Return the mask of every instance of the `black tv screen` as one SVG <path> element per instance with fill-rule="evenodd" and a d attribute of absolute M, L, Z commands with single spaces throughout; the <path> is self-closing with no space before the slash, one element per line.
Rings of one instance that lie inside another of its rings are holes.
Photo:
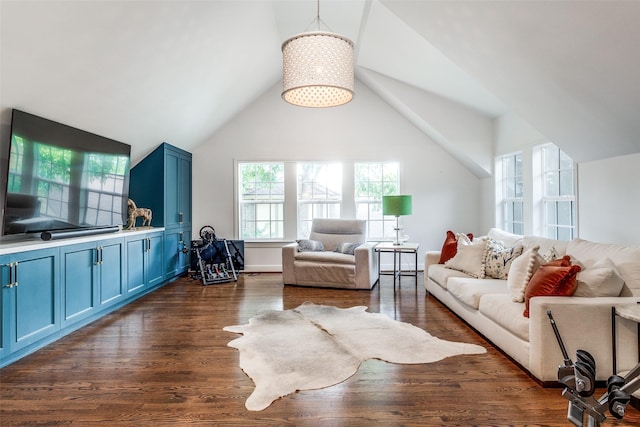
<path fill-rule="evenodd" d="M 130 164 L 130 146 L 126 144 L 14 109 L 12 115 L 6 185 L 5 204 L 2 233 L 6 235 L 120 227 L 126 222 Z"/>

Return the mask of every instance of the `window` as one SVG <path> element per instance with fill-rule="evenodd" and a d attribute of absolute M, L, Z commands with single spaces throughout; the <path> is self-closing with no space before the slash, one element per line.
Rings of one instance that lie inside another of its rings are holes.
<path fill-rule="evenodd" d="M 254 163 L 239 163 L 238 167 L 240 227 L 240 238 L 249 240 L 272 239 L 284 239 L 284 204 L 285 200 L 284 181 L 284 163 L 266 163 L 256 162 Z"/>
<path fill-rule="evenodd" d="M 367 220 L 367 238 L 374 239 L 395 238 L 395 217 L 382 215 L 382 196 L 387 195 L 399 194 L 399 163 L 368 162 L 368 163 L 354 163 L 354 196 L 356 208 L 356 218 Z"/>
<path fill-rule="evenodd" d="M 523 180 L 523 169 L 522 154 L 518 153 L 512 155 L 504 156 L 500 159 L 501 167 L 502 220 L 504 230 L 517 234 L 524 234 L 524 220 L 523 213 L 524 209 Z"/>
<path fill-rule="evenodd" d="M 575 237 L 576 209 L 575 186 L 575 170 L 573 160 L 555 145 L 547 144 L 540 147 L 542 187 L 543 229 L 544 237 L 560 240 L 570 240 Z"/>
<path fill-rule="evenodd" d="M 342 163 L 297 163 L 297 187 L 298 221 L 297 232 L 298 238 L 305 238 L 309 236 L 312 220 L 316 218 L 340 218 L 342 198 Z"/>

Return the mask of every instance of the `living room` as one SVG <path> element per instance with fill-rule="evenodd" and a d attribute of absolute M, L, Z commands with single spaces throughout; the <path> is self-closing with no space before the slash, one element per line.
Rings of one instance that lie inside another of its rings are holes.
<path fill-rule="evenodd" d="M 358 47 L 354 101 L 344 106 L 327 109 L 303 109 L 281 101 L 281 44 L 284 39 L 303 30 L 315 15 L 316 2 L 254 2 L 238 6 L 230 2 L 131 3 L 123 2 L 24 2 L 3 0 L 0 11 L 2 22 L 2 94 L 0 115 L 2 144 L 8 139 L 12 107 L 132 144 L 132 166 L 164 141 L 193 153 L 193 239 L 202 226 L 213 225 L 219 237 L 240 238 L 235 176 L 237 161 L 339 161 L 347 171 L 355 162 L 399 162 L 401 191 L 413 197 L 413 214 L 401 219 L 409 240 L 420 243 L 419 269 L 423 268 L 424 251 L 440 249 L 447 229 L 482 235 L 497 224 L 495 160 L 501 156 L 520 151 L 531 164 L 535 147 L 552 141 L 577 162 L 577 236 L 586 240 L 627 245 L 640 245 L 638 186 L 640 153 L 639 88 L 635 80 L 639 64 L 637 49 L 640 36 L 633 17 L 638 15 L 637 2 L 549 2 L 505 3 L 372 1 L 320 2 L 322 18 L 330 27 L 351 37 Z M 281 268 L 281 247 L 297 237 L 289 234 L 272 242 L 246 242 L 247 272 L 278 272 Z M 524 232 L 531 235 L 540 229 L 529 207 Z M 483 110 L 468 97 L 473 88 L 485 102 Z M 344 206 L 343 217 L 353 216 L 354 207 Z M 464 79 L 454 82 L 451 63 Z M 466 92 L 456 98 L 456 84 Z"/>

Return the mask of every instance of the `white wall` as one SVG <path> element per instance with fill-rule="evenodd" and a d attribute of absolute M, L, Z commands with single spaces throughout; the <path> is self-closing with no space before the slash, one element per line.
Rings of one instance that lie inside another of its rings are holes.
<path fill-rule="evenodd" d="M 462 230 L 477 233 L 486 231 L 480 219 L 487 214 L 481 212 L 482 182 L 440 147 L 357 80 L 356 85 L 356 96 L 350 104 L 332 109 L 309 109 L 291 106 L 280 99 L 281 84 L 277 84 L 214 135 L 210 140 L 193 151 L 194 237 L 202 225 L 209 224 L 215 227 L 218 237 L 234 238 L 234 203 L 233 172 L 235 160 L 333 160 L 356 161 L 399 161 L 402 169 L 402 192 L 413 195 L 413 215 L 402 218 L 405 231 L 412 241 L 421 243 L 419 262 L 422 263 L 424 250 L 440 249 L 447 229 Z M 280 245 L 247 245 L 246 263 L 255 270 L 280 270 Z"/>
<path fill-rule="evenodd" d="M 580 237 L 585 239 L 604 242 L 636 245 L 640 245 L 640 167 L 640 153 L 607 159 L 580 163 L 578 169 L 579 197 L 578 196 Z"/>

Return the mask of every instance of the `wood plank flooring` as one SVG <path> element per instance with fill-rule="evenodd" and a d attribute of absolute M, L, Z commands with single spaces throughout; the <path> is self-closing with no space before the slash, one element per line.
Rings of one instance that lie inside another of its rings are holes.
<path fill-rule="evenodd" d="M 237 283 L 206 286 L 189 278 L 182 278 L 15 363 L 0 370 L 0 424 L 4 426 L 66 425 L 83 426 L 101 425 L 112 426 L 253 426 L 426 426 L 571 425 L 566 419 L 566 403 L 559 388 L 544 389 L 513 363 L 431 297 L 426 296 L 420 277 L 417 290 L 411 279 L 403 279 L 402 285 L 394 291 L 391 278 L 383 278 L 382 286 L 369 291 L 361 291 L 284 287 L 280 274 L 243 274 Z M 296 307 L 306 301 L 343 307 L 366 305 L 371 312 L 382 312 L 398 320 L 412 323 L 440 338 L 479 344 L 488 348 L 488 354 L 452 357 L 436 363 L 419 365 L 397 365 L 375 360 L 365 361 L 356 374 L 341 384 L 320 390 L 299 392 L 278 400 L 262 412 L 246 411 L 243 403 L 253 390 L 253 383 L 238 366 L 238 351 L 225 345 L 239 335 L 221 331 L 224 326 L 246 323 L 256 312 L 266 309 L 288 309 Z M 620 422 L 609 416 L 605 425 L 618 426 L 640 424 L 640 413 L 629 406 L 627 417 Z"/>

